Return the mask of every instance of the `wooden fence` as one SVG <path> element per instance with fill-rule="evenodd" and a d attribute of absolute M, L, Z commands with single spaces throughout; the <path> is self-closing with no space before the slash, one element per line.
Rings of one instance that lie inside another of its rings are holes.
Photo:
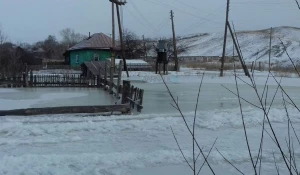
<path fill-rule="evenodd" d="M 80 65 L 76 66 L 66 65 L 28 65 L 28 70 L 38 71 L 41 70 L 51 70 L 56 69 L 71 70 L 81 70 L 81 69 Z"/>
<path fill-rule="evenodd" d="M 0 86 L 5 87 L 68 87 L 80 87 L 99 88 L 103 88 L 111 94 L 116 96 L 119 100 L 121 97 L 121 104 L 129 104 L 130 107 L 133 108 L 137 105 L 137 109 L 140 113 L 142 108 L 144 90 L 130 85 L 130 81 L 123 81 L 123 85 L 121 83 L 123 62 L 121 60 L 117 69 L 117 75 L 115 72 L 107 63 L 103 67 L 99 68 L 99 74 L 96 76 L 88 77 L 84 77 L 79 74 L 52 74 L 46 75 L 40 74 L 34 75 L 32 69 L 29 74 L 27 67 L 25 72 L 21 75 L 17 75 L 10 78 L 6 77 L 0 80 Z M 63 111 L 68 112 L 76 111 L 69 107 L 58 108 L 57 114 Z M 41 111 L 41 113 L 45 113 L 50 110 L 37 109 L 34 111 Z M 83 111 L 87 111 L 85 107 L 82 107 Z M 116 83 L 114 77 L 117 77 Z M 16 113 L 13 111 L 11 114 Z M 32 113 L 33 116 L 36 113 Z M 124 111 L 125 108 L 121 110 Z"/>
<path fill-rule="evenodd" d="M 82 77 L 78 74 L 65 74 L 63 75 L 34 75 L 33 78 L 32 86 L 35 87 L 100 87 L 100 83 L 101 79 L 97 78 L 99 77 L 91 78 Z"/>

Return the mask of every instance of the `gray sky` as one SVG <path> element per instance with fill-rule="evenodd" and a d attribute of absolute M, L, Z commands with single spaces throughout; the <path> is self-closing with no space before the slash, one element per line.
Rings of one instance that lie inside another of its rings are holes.
<path fill-rule="evenodd" d="M 111 5 L 109 0 L 0 0 L 0 22 L 4 31 L 13 42 L 27 42 L 31 43 L 45 39 L 49 34 L 56 35 L 59 40 L 59 31 L 64 28 L 68 27 L 72 28 L 76 31 L 84 34 L 102 32 L 107 34 L 111 34 Z M 224 30 L 225 10 L 226 0 L 127 0 L 128 3 L 122 8 L 123 14 L 123 26 L 135 32 L 139 35 L 145 34 L 146 37 L 158 37 L 171 36 L 170 10 L 174 10 L 176 32 L 178 36 L 192 33 L 215 32 L 221 32 Z M 294 0 L 231 0 L 230 13 L 230 21 L 233 21 L 237 30 L 244 30 L 261 29 L 280 26 L 291 26 L 300 27 L 300 11 L 296 6 Z"/>

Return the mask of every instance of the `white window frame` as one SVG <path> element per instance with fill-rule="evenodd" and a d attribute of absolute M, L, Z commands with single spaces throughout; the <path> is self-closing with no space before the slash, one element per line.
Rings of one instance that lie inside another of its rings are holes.
<path fill-rule="evenodd" d="M 99 54 L 94 54 L 94 61 L 100 61 L 99 60 Z M 96 59 L 97 57 L 97 60 Z"/>

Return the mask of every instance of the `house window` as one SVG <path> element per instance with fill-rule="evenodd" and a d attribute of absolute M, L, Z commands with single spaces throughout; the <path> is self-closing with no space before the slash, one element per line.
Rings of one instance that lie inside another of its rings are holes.
<path fill-rule="evenodd" d="M 76 55 L 76 64 L 80 63 L 79 62 L 79 57 L 80 56 Z"/>
<path fill-rule="evenodd" d="M 98 54 L 94 54 L 94 61 L 99 61 L 99 55 Z"/>

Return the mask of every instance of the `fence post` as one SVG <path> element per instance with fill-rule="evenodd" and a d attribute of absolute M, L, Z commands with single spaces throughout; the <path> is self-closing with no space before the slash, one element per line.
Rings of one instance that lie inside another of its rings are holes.
<path fill-rule="evenodd" d="M 25 64 L 25 78 L 23 75 L 23 81 L 25 82 L 25 86 L 23 87 L 28 87 L 28 66 L 26 62 Z"/>
<path fill-rule="evenodd" d="M 143 98 L 144 90 L 142 89 L 140 89 L 139 96 L 139 101 L 140 99 L 139 104 L 137 107 L 137 111 L 140 112 L 141 112 L 142 108 L 143 108 L 142 103 L 143 105 Z"/>
<path fill-rule="evenodd" d="M 99 69 L 99 89 L 101 87 L 102 81 L 101 70 L 101 66 Z"/>
<path fill-rule="evenodd" d="M 120 91 L 121 78 L 122 74 L 123 62 L 121 59 L 119 63 L 119 69 L 118 67 L 119 71 L 118 74 L 117 89 L 117 96 L 119 99 L 120 95 L 119 97 Z"/>
<path fill-rule="evenodd" d="M 253 60 L 251 67 L 251 72 L 255 71 L 253 70 L 254 68 L 254 62 Z"/>
<path fill-rule="evenodd" d="M 262 71 L 262 62 L 259 62 L 259 71 Z"/>
<path fill-rule="evenodd" d="M 104 86 L 108 85 L 107 84 L 107 61 L 105 61 L 104 72 Z"/>
<path fill-rule="evenodd" d="M 129 102 L 128 98 L 126 97 L 129 97 L 130 93 L 130 81 L 126 80 L 123 80 L 123 84 L 122 99 L 122 104 L 125 104 Z"/>
<path fill-rule="evenodd" d="M 33 71 L 31 69 L 30 74 L 30 87 L 33 87 Z"/>
<path fill-rule="evenodd" d="M 26 73 L 24 73 L 23 76 L 23 87 L 27 87 L 27 83 L 26 78 L 27 80 Z"/>
<path fill-rule="evenodd" d="M 37 78 L 35 74 L 34 79 L 33 85 L 36 86 L 37 86 Z"/>
<path fill-rule="evenodd" d="M 166 75 L 168 75 L 168 72 L 169 64 L 166 64 Z M 180 66 L 178 66 L 178 71 L 180 68 Z"/>
<path fill-rule="evenodd" d="M 110 85 L 109 89 L 109 93 L 112 94 L 113 94 L 113 86 L 114 82 L 113 81 L 114 75 L 114 71 L 112 66 L 110 66 L 110 78 L 109 87 Z"/>

